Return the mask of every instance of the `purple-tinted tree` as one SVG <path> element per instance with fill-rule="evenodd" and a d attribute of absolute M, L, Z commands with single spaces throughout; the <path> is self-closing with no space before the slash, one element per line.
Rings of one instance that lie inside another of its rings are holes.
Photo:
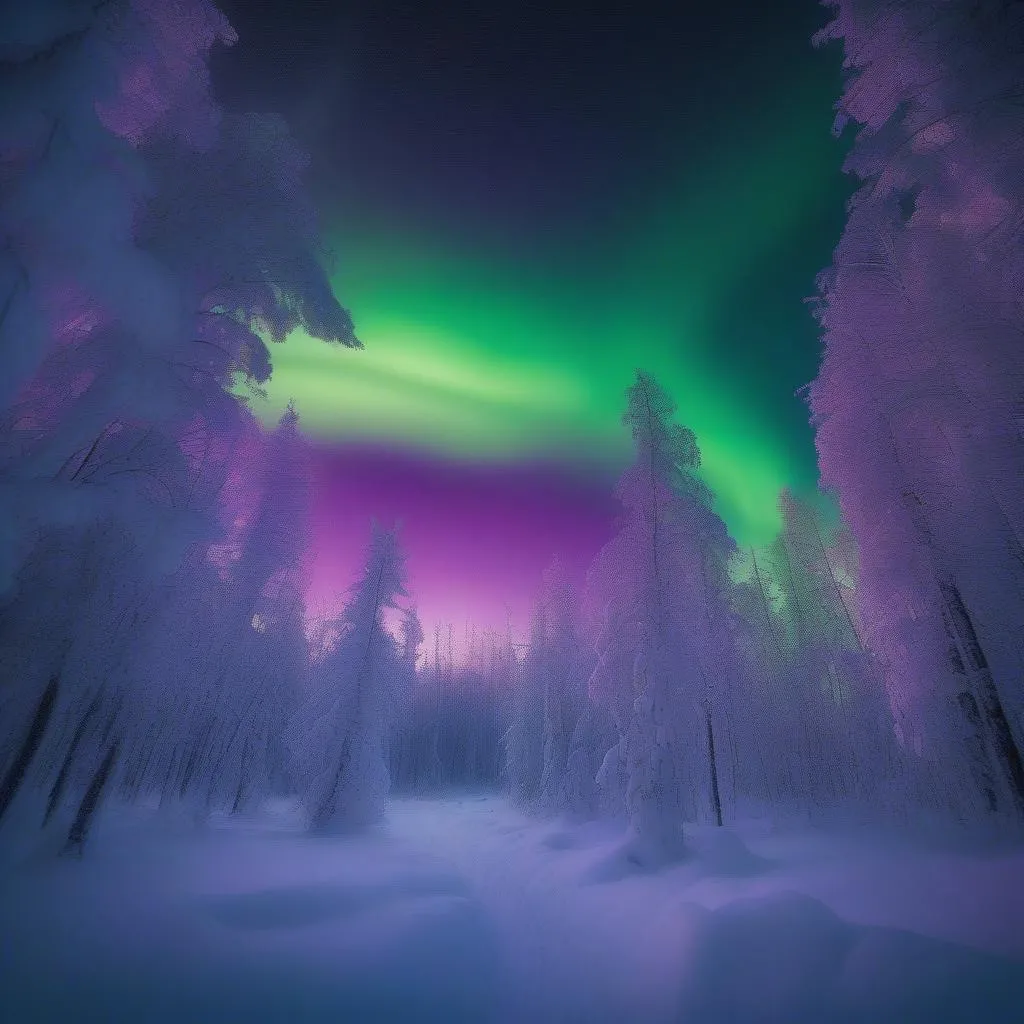
<path fill-rule="evenodd" d="M 168 688 L 151 690 L 144 674 L 126 682 L 128 670 L 142 672 L 140 615 L 117 618 L 124 606 L 161 621 L 182 623 L 163 585 L 177 571 L 176 583 L 206 587 L 205 552 L 220 532 L 219 514 L 239 443 L 256 429 L 246 404 L 229 391 L 242 377 L 257 386 L 270 373 L 264 337 L 279 339 L 296 326 L 326 340 L 356 345 L 349 319 L 330 293 L 312 218 L 300 187 L 301 160 L 276 118 L 223 117 L 209 93 L 207 62 L 212 46 L 235 39 L 223 16 L 205 0 L 166 5 L 156 0 L 117 0 L 104 4 L 36 4 L 13 13 L 2 47 L 10 64 L 0 134 L 8 174 L 0 185 L 1 277 L 8 285 L 0 320 L 0 347 L 15 369 L 0 431 L 0 657 L 17 666 L 4 682 L 4 790 L 13 794 L 30 773 L 26 760 L 57 771 L 58 793 L 70 791 L 75 773 L 58 758 L 44 758 L 39 736 L 61 721 L 75 760 L 85 764 L 105 747 L 85 797 L 89 817 L 126 756 L 149 742 L 120 734 L 154 710 L 179 723 L 173 672 L 163 675 Z M 289 557 L 269 534 L 251 544 L 249 592 L 274 580 L 273 559 Z M 177 749 L 166 776 L 187 782 L 201 753 Z M 218 613 L 239 607 L 213 602 L 197 650 L 215 648 Z M 136 595 L 110 606 L 111 624 L 91 612 L 111 593 Z M 97 677 L 100 664 L 117 685 L 103 686 L 101 703 L 85 681 Z M 47 572 L 77 582 L 66 589 L 44 582 Z M 193 610 L 204 605 L 207 594 L 194 594 Z M 103 732 L 115 707 L 117 728 Z M 73 826 L 79 847 L 87 829 Z"/>
<path fill-rule="evenodd" d="M 319 833 L 371 824 L 382 816 L 389 787 L 387 743 L 395 711 L 396 693 L 407 677 L 405 654 L 385 627 L 384 614 L 404 592 L 404 562 L 396 532 L 382 531 L 374 524 L 366 564 L 359 580 L 352 588 L 350 601 L 338 618 L 324 625 L 329 632 L 312 667 L 307 691 L 293 728 L 293 744 L 301 775 L 301 792 L 308 808 L 311 829 Z"/>
<path fill-rule="evenodd" d="M 598 645 L 600 659 L 588 685 L 592 696 L 611 711 L 621 737 L 612 757 L 601 768 L 605 776 L 619 772 L 626 783 L 625 804 L 634 838 L 631 856 L 644 864 L 678 856 L 684 851 L 683 824 L 702 811 L 721 823 L 720 765 L 712 754 L 716 731 L 721 745 L 720 711 L 735 663 L 728 602 L 728 562 L 734 547 L 720 518 L 713 512 L 711 493 L 696 474 L 700 455 L 692 432 L 672 422 L 675 403 L 650 377 L 640 372 L 629 391 L 624 421 L 632 433 L 636 456 L 617 489 L 625 514 L 620 532 L 599 554 L 590 572 L 591 604 L 604 602 L 604 627 Z"/>
<path fill-rule="evenodd" d="M 825 356 L 810 393 L 823 481 L 836 490 L 860 551 L 859 609 L 864 641 L 882 665 L 901 736 L 931 768 L 937 784 L 932 798 L 966 815 L 986 809 L 1024 817 L 1024 696 L 1020 683 L 1024 667 L 1024 457 L 1020 397 L 1024 392 L 1022 212 L 1024 141 L 1020 133 L 1020 58 L 1024 37 L 1020 5 L 993 1 L 967 4 L 840 0 L 819 41 L 844 40 L 848 81 L 838 106 L 837 126 L 860 125 L 845 167 L 861 181 L 830 270 L 820 280 Z"/>

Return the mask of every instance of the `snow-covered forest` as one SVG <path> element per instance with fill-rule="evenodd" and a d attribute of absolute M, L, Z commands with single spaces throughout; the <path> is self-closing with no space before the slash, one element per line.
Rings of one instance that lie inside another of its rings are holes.
<path fill-rule="evenodd" d="M 249 407 L 271 372 L 270 352 L 298 327 L 327 345 L 361 347 L 343 296 L 331 292 L 328 255 L 304 181 L 307 161 L 279 116 L 226 113 L 210 88 L 210 52 L 238 40 L 209 0 L 115 0 L 104 4 L 41 2 L 0 7 L 0 651 L 0 1002 L 21 1020 L 716 1021 L 1007 1021 L 1024 1015 L 1024 347 L 1024 138 L 1020 128 L 1024 6 L 1013 2 L 830 0 L 830 22 L 815 42 L 842 46 L 847 71 L 834 131 L 854 135 L 845 168 L 859 185 L 813 307 L 823 340 L 819 375 L 805 390 L 826 499 L 781 492 L 782 532 L 766 547 L 739 547 L 717 512 L 686 411 L 641 367 L 621 403 L 634 458 L 618 482 L 618 528 L 579 586 L 554 556 L 524 642 L 491 632 L 439 627 L 426 636 L 408 588 L 400 527 L 367 523 L 364 566 L 335 613 L 308 608 L 310 475 L 300 405 L 267 432 Z M 188 928 L 198 898 L 225 936 Z"/>

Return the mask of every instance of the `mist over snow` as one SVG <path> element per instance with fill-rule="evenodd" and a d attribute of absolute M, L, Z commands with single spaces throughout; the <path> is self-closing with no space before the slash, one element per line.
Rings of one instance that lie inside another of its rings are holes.
<path fill-rule="evenodd" d="M 358 367 L 364 344 L 336 272 L 335 231 L 316 210 L 324 182 L 280 113 L 244 113 L 218 99 L 213 68 L 240 35 L 209 0 L 0 2 L 0 797 L 0 1015 L 4 1022 L 478 1022 L 482 1024 L 1011 1024 L 1024 1018 L 1024 307 L 1024 139 L 1018 130 L 1024 10 L 1017 2 L 831 0 L 816 41 L 846 55 L 834 129 L 855 194 L 812 304 L 821 365 L 801 394 L 816 449 L 821 489 L 744 469 L 753 406 L 724 428 L 739 402 L 702 408 L 672 356 L 633 370 L 617 390 L 618 439 L 562 475 L 557 458 L 609 437 L 594 411 L 612 378 L 594 340 L 594 380 L 483 364 L 470 353 L 433 373 L 431 346 L 410 355 L 408 323 L 359 380 L 375 383 L 372 423 L 336 452 L 318 431 L 344 397 L 324 371 L 305 423 L 302 394 L 266 415 L 282 352 L 298 337 Z M 500 319 L 529 326 L 481 291 L 466 307 L 478 344 Z M 436 44 L 472 51 L 469 13 L 457 29 L 441 13 Z M 650 272 L 649 311 L 637 337 L 661 319 L 666 262 Z M 576 308 L 585 334 L 606 307 Z M 694 381 L 715 376 L 691 350 Z"/>

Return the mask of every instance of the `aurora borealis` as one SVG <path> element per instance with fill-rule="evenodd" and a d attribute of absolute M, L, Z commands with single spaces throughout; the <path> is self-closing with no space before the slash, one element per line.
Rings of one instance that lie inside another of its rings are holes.
<path fill-rule="evenodd" d="M 258 15 L 227 9 L 255 66 L 268 67 L 260 47 L 305 55 L 305 71 L 282 70 L 257 88 L 290 119 L 308 148 L 337 266 L 332 283 L 354 318 L 364 351 L 333 349 L 298 335 L 272 350 L 274 374 L 256 411 L 270 424 L 292 398 L 317 449 L 317 593 L 343 588 L 368 517 L 402 518 L 409 541 L 411 586 L 427 620 L 471 618 L 496 629 L 509 610 L 522 625 L 541 570 L 555 552 L 581 568 L 603 541 L 614 514 L 610 488 L 629 450 L 620 421 L 623 393 L 638 366 L 655 374 L 671 391 L 702 446 L 704 474 L 738 543 L 766 543 L 779 525 L 776 502 L 780 487 L 812 490 L 817 476 L 806 410 L 793 392 L 815 375 L 816 331 L 803 302 L 841 224 L 844 192 L 838 147 L 828 131 L 837 60 L 807 43 L 821 16 L 811 0 L 767 26 L 752 3 L 745 12 L 647 10 L 614 23 L 499 7 L 485 18 L 473 5 L 432 13 L 384 4 L 327 17 L 310 7 L 292 30 L 269 8 Z M 325 60 L 314 33 L 340 40 L 343 68 L 326 73 L 319 93 L 310 70 Z M 671 36 L 696 33 L 708 43 L 704 62 L 678 67 Z M 225 75 L 239 96 L 255 87 L 238 66 Z M 731 28 L 738 12 L 750 16 L 745 31 Z M 539 67 L 546 48 L 561 62 Z M 716 66 L 728 53 L 729 77 Z M 446 552 L 443 566 L 427 549 Z"/>

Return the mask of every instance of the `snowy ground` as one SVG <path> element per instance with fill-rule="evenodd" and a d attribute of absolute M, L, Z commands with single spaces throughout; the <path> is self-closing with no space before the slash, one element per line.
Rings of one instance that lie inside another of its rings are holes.
<path fill-rule="evenodd" d="M 136 812 L 108 813 L 82 863 L 7 848 L 0 881 L 0 1019 L 6 1024 L 102 1022 L 449 1022 L 596 1024 L 828 1024 L 835 1022 L 1014 1024 L 1024 1018 L 1024 851 L 918 850 L 897 841 L 776 832 L 751 825 L 736 833 L 698 830 L 693 860 L 655 875 L 626 874 L 616 852 L 619 835 L 607 825 L 569 826 L 525 818 L 496 797 L 395 802 L 385 829 L 358 839 L 310 839 L 283 808 L 259 821 L 214 823 L 198 833 L 189 823 L 151 819 Z"/>

